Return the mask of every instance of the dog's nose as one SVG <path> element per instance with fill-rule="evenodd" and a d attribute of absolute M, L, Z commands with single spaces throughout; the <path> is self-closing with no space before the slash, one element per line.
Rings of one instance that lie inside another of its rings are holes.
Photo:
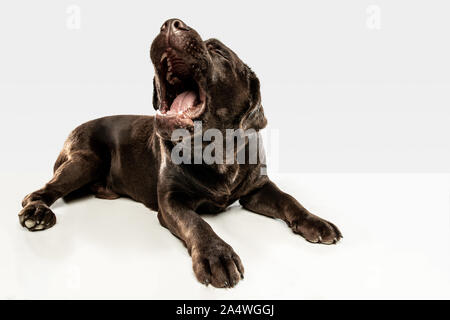
<path fill-rule="evenodd" d="M 161 27 L 161 32 L 165 32 L 174 33 L 181 31 L 189 31 L 190 29 L 182 20 L 178 19 L 168 19 Z"/>

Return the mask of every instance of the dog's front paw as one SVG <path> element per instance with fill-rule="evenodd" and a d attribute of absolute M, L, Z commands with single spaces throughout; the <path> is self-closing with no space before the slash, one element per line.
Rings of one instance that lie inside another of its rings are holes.
<path fill-rule="evenodd" d="M 244 272 L 244 268 L 239 257 L 230 246 L 223 241 L 219 239 L 218 240 L 214 240 L 206 244 L 202 244 L 193 248 L 191 252 L 194 272 L 198 280 L 205 285 L 211 284 L 215 287 L 220 288 L 230 288 L 235 286 L 243 276 Z"/>
<path fill-rule="evenodd" d="M 308 241 L 314 243 L 330 244 L 334 244 L 338 242 L 342 237 L 342 235 L 338 228 L 332 223 L 318 217 L 312 214 L 309 214 L 305 217 L 300 217 L 296 219 L 289 224 L 292 229 L 295 233 L 299 234 L 303 237 Z"/>
<path fill-rule="evenodd" d="M 29 202 L 20 212 L 19 215 L 19 220 L 21 225 L 31 231 L 38 231 L 47 229 L 53 226 L 56 222 L 56 217 L 54 213 L 50 209 L 47 205 L 40 201 Z"/>

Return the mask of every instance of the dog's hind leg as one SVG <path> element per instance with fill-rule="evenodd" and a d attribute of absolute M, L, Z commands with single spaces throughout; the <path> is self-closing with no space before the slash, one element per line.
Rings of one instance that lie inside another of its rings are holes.
<path fill-rule="evenodd" d="M 120 198 L 120 195 L 116 193 L 102 183 L 98 182 L 93 184 L 90 187 L 90 189 L 96 198 L 103 199 L 112 200 Z"/>
<path fill-rule="evenodd" d="M 53 226 L 56 222 L 56 217 L 49 207 L 58 199 L 82 187 L 99 179 L 101 174 L 101 159 L 92 151 L 86 150 L 71 151 L 68 155 L 61 154 L 55 165 L 54 177 L 42 188 L 26 196 L 22 202 L 22 209 L 19 214 L 19 218 L 21 225 L 32 231 L 44 230 Z"/>

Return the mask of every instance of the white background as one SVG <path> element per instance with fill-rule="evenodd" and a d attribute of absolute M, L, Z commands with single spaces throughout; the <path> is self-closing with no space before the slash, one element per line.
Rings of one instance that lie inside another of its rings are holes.
<path fill-rule="evenodd" d="M 264 1 L 160 1 L 2 1 L 0 5 L 0 104 L 2 112 L 0 131 L 1 148 L 0 189 L 2 196 L 0 234 L 0 298 L 424 298 L 450 298 L 450 142 L 450 84 L 449 5 L 447 1 Z M 313 245 L 294 235 L 283 223 L 249 213 L 236 206 L 220 216 L 206 217 L 218 234 L 234 247 L 246 266 L 246 279 L 234 289 L 224 290 L 203 287 L 194 279 L 189 256 L 180 242 L 158 224 L 155 213 L 129 200 L 109 201 L 90 199 L 67 204 L 60 200 L 53 206 L 59 224 L 43 233 L 29 233 L 19 227 L 17 216 L 23 196 L 40 187 L 50 178 L 53 163 L 69 131 L 82 122 L 101 116 L 117 114 L 154 114 L 151 104 L 153 68 L 149 58 L 149 46 L 164 20 L 179 17 L 197 30 L 205 38 L 216 37 L 233 49 L 258 75 L 262 84 L 262 100 L 269 122 L 267 134 L 280 137 L 268 149 L 272 151 L 270 173 L 274 181 L 314 212 L 336 223 L 342 229 L 345 239 L 336 246 Z M 67 8 L 77 5 L 81 11 L 80 29 L 69 29 Z M 380 29 L 369 23 L 373 4 L 380 10 Z"/>

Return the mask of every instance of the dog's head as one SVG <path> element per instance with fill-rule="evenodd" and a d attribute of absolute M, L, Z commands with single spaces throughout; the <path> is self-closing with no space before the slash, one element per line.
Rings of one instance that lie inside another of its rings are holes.
<path fill-rule="evenodd" d="M 259 81 L 255 74 L 247 65 L 243 63 L 235 53 L 215 38 L 203 41 L 197 32 L 179 19 L 170 19 L 162 25 L 160 32 L 151 45 L 150 56 L 155 69 L 153 101 L 153 106 L 158 111 L 155 118 L 157 131 L 160 136 L 166 139 L 170 139 L 173 129 L 182 128 L 192 130 L 194 120 L 202 121 L 203 128 L 232 129 L 241 128 L 245 130 L 252 128 L 256 130 L 262 129 L 267 123 L 261 104 L 260 88 Z"/>

